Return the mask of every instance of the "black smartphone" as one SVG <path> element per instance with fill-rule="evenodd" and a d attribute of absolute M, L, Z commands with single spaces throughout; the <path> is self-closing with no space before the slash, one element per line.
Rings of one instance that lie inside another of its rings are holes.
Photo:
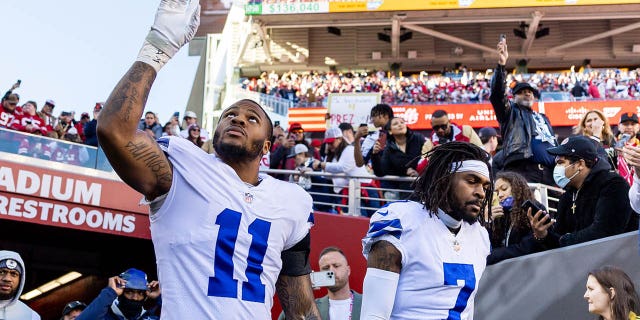
<path fill-rule="evenodd" d="M 533 202 L 529 200 L 526 200 L 521 206 L 521 208 L 526 212 L 530 207 L 531 209 L 531 213 L 533 217 L 538 211 L 545 211 L 540 208 Z"/>
<path fill-rule="evenodd" d="M 19 85 L 21 84 L 21 80 L 19 78 L 17 81 L 18 86 Z"/>
<path fill-rule="evenodd" d="M 366 123 L 362 123 L 358 126 L 361 127 L 368 127 L 368 126 Z"/>
<path fill-rule="evenodd" d="M 274 123 L 274 127 L 279 126 L 280 126 L 280 121 L 278 120 L 277 119 Z"/>
<path fill-rule="evenodd" d="M 500 34 L 499 39 L 500 43 L 501 42 L 505 40 L 506 40 L 506 34 Z"/>

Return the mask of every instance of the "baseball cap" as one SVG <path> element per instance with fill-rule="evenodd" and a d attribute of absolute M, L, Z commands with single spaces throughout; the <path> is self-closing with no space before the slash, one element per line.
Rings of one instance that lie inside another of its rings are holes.
<path fill-rule="evenodd" d="M 290 126 L 288 132 L 291 132 L 295 130 L 304 130 L 301 125 L 301 124 L 297 122 L 292 122 Z"/>
<path fill-rule="evenodd" d="M 48 104 L 52 106 L 53 107 L 55 107 L 55 101 L 51 99 L 49 99 L 45 101 L 45 104 Z"/>
<path fill-rule="evenodd" d="M 324 143 L 332 143 L 337 138 L 341 138 L 343 137 L 342 132 L 339 127 L 335 126 L 331 126 L 333 127 L 328 128 L 325 133 Z"/>
<path fill-rule="evenodd" d="M 535 97 L 539 97 L 539 91 L 530 84 L 526 82 L 518 82 L 514 87 L 512 90 L 512 91 L 514 95 L 516 94 L 520 91 L 524 89 L 528 89 L 532 91 Z"/>
<path fill-rule="evenodd" d="M 302 144 L 296 144 L 294 148 L 295 154 L 303 153 L 307 153 L 308 151 L 308 149 L 306 145 Z"/>
<path fill-rule="evenodd" d="M 137 290 L 147 290 L 147 274 L 142 271 L 134 268 L 130 268 L 119 275 L 122 279 L 126 281 L 125 288 Z"/>
<path fill-rule="evenodd" d="M 17 271 L 21 274 L 23 274 L 23 270 L 21 265 L 17 260 L 10 258 L 6 259 L 0 260 L 0 268 L 4 268 Z"/>
<path fill-rule="evenodd" d="M 621 115 L 620 123 L 625 123 L 623 122 L 631 121 L 635 123 L 639 123 L 639 120 L 637 114 L 632 112 L 626 112 Z"/>
<path fill-rule="evenodd" d="M 191 111 L 186 111 L 184 116 L 183 119 L 189 118 L 193 118 L 197 119 L 197 116 L 195 112 Z"/>
<path fill-rule="evenodd" d="M 547 149 L 547 152 L 552 155 L 559 156 L 569 156 L 576 157 L 587 160 L 597 160 L 597 154 L 596 147 L 593 140 L 585 136 L 579 135 L 581 136 L 573 136 L 566 139 L 558 146 Z"/>
<path fill-rule="evenodd" d="M 61 116 L 70 116 L 73 114 L 70 112 L 66 111 L 62 111 L 60 115 Z"/>
<path fill-rule="evenodd" d="M 84 111 L 81 115 L 81 119 L 87 117 L 85 118 L 89 118 L 90 117 L 89 113 L 85 112 Z"/>
<path fill-rule="evenodd" d="M 322 145 L 322 141 L 319 139 L 313 139 L 311 142 L 311 146 L 315 148 L 318 147 L 320 147 Z"/>
<path fill-rule="evenodd" d="M 499 136 L 495 128 L 491 127 L 484 127 L 479 130 L 478 135 L 481 139 L 487 137 L 491 137 L 495 136 L 497 137 Z"/>
<path fill-rule="evenodd" d="M 67 315 L 74 310 L 81 309 L 79 310 L 84 310 L 87 306 L 86 304 L 80 301 L 73 301 L 71 302 L 70 302 L 66 305 L 65 306 L 63 310 L 62 315 L 63 316 Z"/>

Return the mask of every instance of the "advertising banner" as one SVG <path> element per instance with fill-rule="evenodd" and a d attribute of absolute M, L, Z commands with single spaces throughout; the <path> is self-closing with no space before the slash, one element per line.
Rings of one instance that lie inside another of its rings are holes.
<path fill-rule="evenodd" d="M 481 103 L 477 104 L 416 105 L 404 105 L 392 106 L 395 115 L 405 119 L 409 127 L 415 130 L 431 130 L 431 116 L 435 110 L 445 110 L 449 115 L 450 121 L 460 125 L 469 125 L 475 128 L 481 128 L 486 126 L 499 127 L 492 106 L 488 103 Z M 553 127 L 564 127 L 576 125 L 584 114 L 590 110 L 595 109 L 602 111 L 607 117 L 611 125 L 617 125 L 622 114 L 627 112 L 640 113 L 640 100 L 610 100 L 600 101 L 546 102 L 539 106 L 535 104 L 533 109 L 537 111 L 540 107 L 548 117 Z M 294 108 L 289 111 L 289 122 L 300 122 L 306 131 L 324 131 L 326 126 L 319 125 L 324 122 L 325 108 Z M 360 110 L 362 114 L 367 114 L 374 104 L 370 104 L 367 108 Z M 342 116 L 341 120 L 346 119 Z M 358 122 L 350 122 L 353 124 Z"/>
<path fill-rule="evenodd" d="M 357 12 L 388 11 L 433 10 L 468 9 L 503 8 L 539 7 L 558 6 L 595 5 L 610 4 L 635 4 L 637 0 L 610 0 L 606 1 L 600 0 L 522 0 L 518 1 L 506 0 L 430 0 L 418 1 L 396 0 L 301 0 L 294 1 L 289 0 L 251 0 L 245 6 L 246 15 L 300 14 L 320 13 Z"/>
<path fill-rule="evenodd" d="M 6 219 L 74 229 L 120 235 L 139 238 L 150 238 L 148 212 L 148 206 L 139 204 L 142 196 L 122 182 L 90 176 L 76 174 L 0 160 L 0 219 Z"/>

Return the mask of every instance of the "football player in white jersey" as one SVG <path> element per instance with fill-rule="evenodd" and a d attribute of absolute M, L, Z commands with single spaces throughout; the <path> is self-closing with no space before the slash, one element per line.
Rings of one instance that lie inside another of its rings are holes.
<path fill-rule="evenodd" d="M 288 319 L 320 319 L 313 297 L 308 257 L 310 249 L 309 230 L 313 222 L 311 197 L 299 186 L 259 174 L 260 159 L 269 151 L 273 127 L 270 118 L 259 104 L 250 100 L 241 100 L 222 112 L 214 137 L 215 154 L 208 154 L 181 137 L 164 137 L 156 141 L 136 128 L 157 72 L 195 33 L 199 24 L 200 8 L 197 0 L 162 0 L 154 22 L 136 61 L 113 90 L 100 114 L 97 131 L 100 144 L 112 165 L 123 181 L 144 195 L 150 203 L 151 232 L 163 294 L 162 319 L 269 319 L 275 291 Z"/>
<path fill-rule="evenodd" d="M 439 146 L 428 153 L 429 164 L 416 183 L 412 201 L 394 202 L 380 209 L 372 216 L 369 229 L 363 241 L 364 254 L 367 258 L 368 267 L 363 286 L 362 319 L 473 319 L 473 299 L 486 264 L 486 258 L 490 252 L 490 243 L 487 230 L 477 222 L 492 194 L 492 185 L 488 155 L 483 149 L 465 142 L 450 142 Z"/>

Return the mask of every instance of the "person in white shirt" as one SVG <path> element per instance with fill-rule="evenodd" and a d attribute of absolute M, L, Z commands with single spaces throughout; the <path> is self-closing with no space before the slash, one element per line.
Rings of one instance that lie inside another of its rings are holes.
<path fill-rule="evenodd" d="M 100 116 L 97 133 L 101 145 L 114 169 L 125 183 L 144 195 L 150 206 L 150 226 L 163 297 L 161 314 L 163 319 L 270 319 L 274 293 L 278 294 L 281 305 L 290 319 L 320 319 L 311 288 L 309 259 L 310 243 L 309 230 L 313 222 L 311 197 L 298 185 L 280 181 L 259 173 L 260 161 L 271 147 L 272 121 L 262 106 L 251 100 L 241 100 L 222 111 L 213 140 L 215 154 L 208 154 L 189 141 L 179 137 L 162 137 L 156 141 L 136 128 L 157 73 L 183 45 L 193 38 L 199 24 L 200 6 L 198 0 L 162 0 L 160 4 L 154 23 L 135 62 L 111 93 Z"/>
<path fill-rule="evenodd" d="M 363 252 L 366 258 L 368 267 L 363 285 L 363 298 L 361 319 L 473 319 L 473 304 L 479 282 L 486 265 L 486 259 L 490 251 L 490 241 L 486 229 L 478 222 L 491 198 L 493 186 L 491 178 L 488 154 L 478 146 L 465 142 L 454 141 L 435 147 L 428 155 L 429 165 L 416 181 L 413 197 L 414 201 L 398 201 L 381 208 L 371 217 L 369 230 L 363 240 Z"/>
<path fill-rule="evenodd" d="M 335 285 L 327 287 L 328 294 L 315 300 L 319 310 L 322 319 L 347 320 L 359 320 L 361 311 L 362 295 L 355 291 L 350 289 L 349 282 L 349 277 L 351 273 L 351 269 L 348 263 L 347 258 L 342 250 L 337 247 L 327 247 L 320 252 L 318 265 L 321 271 L 332 271 L 335 279 Z M 286 319 L 282 312 L 277 320 L 282 320 Z"/>

